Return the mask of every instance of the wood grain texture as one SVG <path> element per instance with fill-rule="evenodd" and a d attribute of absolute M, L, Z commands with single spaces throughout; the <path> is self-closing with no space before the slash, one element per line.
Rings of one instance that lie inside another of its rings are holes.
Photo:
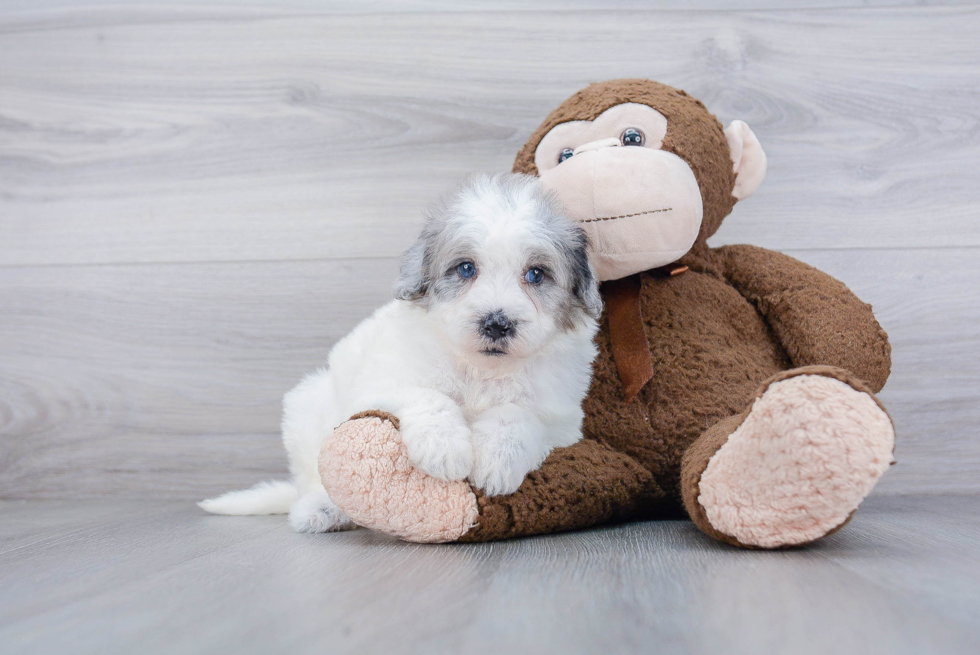
<path fill-rule="evenodd" d="M 331 345 L 388 298 L 398 263 L 393 260 L 353 260 L 349 261 L 132 266 L 55 267 L 0 269 L 0 305 L 6 309 L 0 332 L 5 353 L 0 365 L 0 496 L 27 497 L 37 495 L 52 497 L 139 492 L 189 498 L 285 472 L 285 460 L 277 437 L 281 395 L 324 361 Z"/>
<path fill-rule="evenodd" d="M 205 3 L 196 4 L 186 0 L 166 3 L 165 11 L 176 9 L 202 11 L 200 4 L 204 4 L 204 11 L 215 12 L 232 10 L 240 15 L 245 10 L 282 14 L 286 12 L 322 13 L 460 12 L 467 11 L 563 10 L 655 9 L 724 10 L 796 9 L 924 5 L 952 5 L 975 4 L 975 0 L 536 0 L 532 3 L 519 0 L 209 0 Z M 10 15 L 31 15 L 56 11 L 85 9 L 91 11 L 93 3 L 89 0 L 1 0 L 0 12 Z M 161 0 L 111 0 L 98 3 L 98 8 L 107 8 L 115 14 L 128 9 L 146 13 L 161 10 Z"/>
<path fill-rule="evenodd" d="M 893 340 L 895 369 L 882 397 L 897 421 L 899 462 L 878 487 L 880 493 L 980 491 L 980 297 L 980 132 L 976 108 L 980 99 L 980 8 L 967 6 L 731 12 L 553 10 L 553 4 L 523 4 L 523 12 L 446 8 L 433 0 L 394 14 L 376 2 L 357 15 L 335 2 L 336 15 L 310 14 L 297 3 L 281 10 L 257 1 L 252 9 L 139 6 L 11 13 L 0 6 L 0 498 L 151 495 L 195 499 L 286 472 L 277 433 L 280 395 L 321 362 L 332 344 L 388 297 L 398 254 L 415 235 L 423 206 L 469 171 L 507 169 L 523 140 L 556 103 L 588 81 L 646 75 L 684 87 L 701 98 L 725 121 L 743 117 L 757 131 L 770 157 L 770 176 L 757 195 L 737 208 L 712 243 L 746 242 L 786 251 L 843 279 L 874 307 Z"/>
<path fill-rule="evenodd" d="M 3 218 L 0 263 L 11 264 L 208 261 L 394 256 L 412 240 L 422 206 L 468 171 L 507 169 L 523 140 L 560 100 L 591 81 L 628 76 L 652 77 L 682 87 L 701 98 L 725 122 L 741 117 L 754 127 L 769 153 L 771 175 L 757 197 L 738 208 L 718 237 L 722 242 L 749 241 L 776 248 L 980 246 L 980 171 L 972 164 L 980 158 L 978 42 L 980 7 L 902 7 L 877 9 L 750 12 L 564 11 L 229 17 L 176 10 L 150 21 L 134 15 L 57 13 L 29 23 L 0 18 L 0 214 Z"/>
<path fill-rule="evenodd" d="M 366 530 L 313 536 L 291 533 L 283 517 L 220 517 L 204 515 L 188 503 L 150 501 L 44 502 L 0 503 L 0 642 L 5 653 L 376 653 L 601 653 L 861 654 L 975 653 L 980 646 L 980 508 L 977 496 L 893 497 L 871 499 L 848 526 L 819 544 L 807 548 L 768 552 L 740 551 L 709 540 L 686 522 L 640 523 L 492 544 L 434 546 L 399 543 Z"/>
<path fill-rule="evenodd" d="M 0 305 L 6 309 L 0 332 L 5 355 L 0 362 L 0 498 L 59 497 L 151 493 L 157 497 L 198 498 L 286 473 L 278 435 L 279 399 L 301 376 L 322 364 L 331 345 L 390 296 L 396 260 L 365 260 L 124 266 L 20 267 L 0 270 Z M 975 353 L 980 337 L 980 273 L 974 249 L 895 252 L 874 250 L 790 252 L 847 282 L 864 300 L 873 304 L 894 345 L 894 372 L 882 395 L 898 426 L 898 462 L 878 487 L 879 492 L 980 491 L 980 370 Z"/>

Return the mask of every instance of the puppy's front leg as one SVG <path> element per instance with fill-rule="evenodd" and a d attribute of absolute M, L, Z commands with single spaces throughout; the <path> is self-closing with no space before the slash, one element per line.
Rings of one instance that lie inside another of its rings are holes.
<path fill-rule="evenodd" d="M 411 462 L 426 474 L 449 481 L 462 480 L 469 474 L 473 464 L 473 451 L 471 443 L 471 432 L 459 406 L 448 396 L 432 389 L 416 388 L 402 391 L 394 412 L 399 418 L 401 436 Z"/>
<path fill-rule="evenodd" d="M 548 454 L 544 425 L 533 413 L 513 403 L 509 403 L 486 410 L 472 423 L 474 458 L 474 466 L 469 478 L 472 483 L 490 496 L 509 494 L 517 490 L 529 472 L 538 468 Z"/>

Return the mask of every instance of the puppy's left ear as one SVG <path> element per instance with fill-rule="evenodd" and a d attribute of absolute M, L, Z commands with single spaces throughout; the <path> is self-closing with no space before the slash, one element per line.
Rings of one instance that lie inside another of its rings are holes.
<path fill-rule="evenodd" d="M 428 261 L 428 250 L 426 240 L 421 236 L 402 256 L 400 274 L 394 286 L 394 297 L 401 300 L 418 301 L 426 295 L 429 286 Z"/>
<path fill-rule="evenodd" d="M 597 320 L 601 317 L 603 306 L 597 277 L 588 257 L 588 240 L 584 232 L 580 233 L 580 245 L 575 250 L 573 256 L 573 294 L 580 300 L 588 315 Z"/>

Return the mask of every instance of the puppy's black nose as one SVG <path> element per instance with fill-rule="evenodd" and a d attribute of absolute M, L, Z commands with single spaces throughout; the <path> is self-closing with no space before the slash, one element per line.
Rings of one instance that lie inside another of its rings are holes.
<path fill-rule="evenodd" d="M 513 325 L 506 316 L 502 312 L 498 311 L 486 316 L 481 325 L 481 329 L 483 336 L 493 341 L 497 341 L 506 338 L 513 331 Z"/>

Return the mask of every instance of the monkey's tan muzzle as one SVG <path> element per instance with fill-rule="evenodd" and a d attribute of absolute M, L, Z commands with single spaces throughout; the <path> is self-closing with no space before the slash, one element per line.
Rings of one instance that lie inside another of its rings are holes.
<path fill-rule="evenodd" d="M 698 235 L 703 215 L 701 194 L 693 171 L 681 158 L 671 153 L 651 148 L 632 146 L 622 147 L 616 139 L 606 139 L 579 146 L 571 158 L 540 175 L 543 188 L 556 192 L 572 219 L 580 222 L 592 242 L 593 263 L 600 280 L 617 279 L 676 261 L 690 250 Z"/>

